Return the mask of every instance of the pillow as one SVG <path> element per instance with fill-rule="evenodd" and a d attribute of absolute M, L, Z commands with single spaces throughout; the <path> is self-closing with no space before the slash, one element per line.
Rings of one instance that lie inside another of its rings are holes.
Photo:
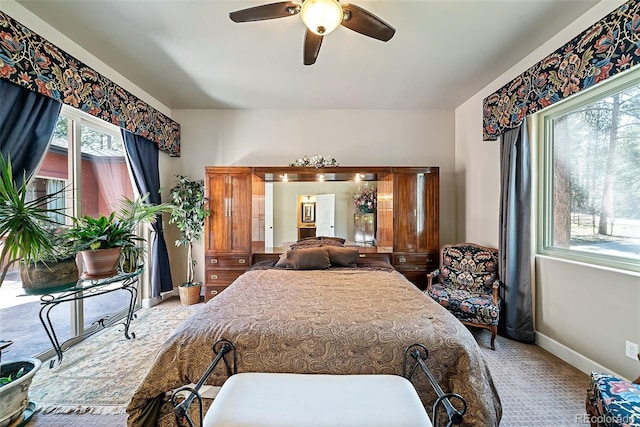
<path fill-rule="evenodd" d="M 285 253 L 282 254 L 281 253 L 277 262 L 274 267 L 277 268 L 287 268 L 288 263 L 287 260 L 287 254 Z"/>
<path fill-rule="evenodd" d="M 346 240 L 344 238 L 328 236 L 320 236 L 319 239 L 320 240 L 326 243 L 327 242 L 333 242 L 341 244 L 344 244 Z"/>
<path fill-rule="evenodd" d="M 309 236 L 311 237 L 307 237 L 299 239 L 298 239 L 297 243 L 303 242 L 311 240 L 320 240 L 320 237 L 316 236 Z"/>
<path fill-rule="evenodd" d="M 331 265 L 329 255 L 325 248 L 322 247 L 318 248 L 307 248 L 291 250 L 287 252 L 287 268 L 290 269 L 302 270 L 325 269 L 329 268 Z"/>
<path fill-rule="evenodd" d="M 331 265 L 335 267 L 356 267 L 359 256 L 359 252 L 357 248 L 350 248 L 338 246 L 325 246 L 324 248 L 327 252 L 329 256 Z"/>

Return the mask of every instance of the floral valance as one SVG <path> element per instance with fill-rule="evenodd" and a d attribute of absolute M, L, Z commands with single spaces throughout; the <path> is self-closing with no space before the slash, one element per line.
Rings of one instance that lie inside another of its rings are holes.
<path fill-rule="evenodd" d="M 507 130 L 517 128 L 524 117 L 592 86 L 640 63 L 640 0 L 630 0 L 582 33 L 488 97 L 483 101 L 483 140 L 494 140 Z"/>
<path fill-rule="evenodd" d="M 108 79 L 57 47 L 4 13 L 0 10 L 0 77 L 31 90 L 40 93 L 116 125 L 156 143 L 160 149 L 174 156 L 180 156 L 180 129 L 179 124 Z"/>

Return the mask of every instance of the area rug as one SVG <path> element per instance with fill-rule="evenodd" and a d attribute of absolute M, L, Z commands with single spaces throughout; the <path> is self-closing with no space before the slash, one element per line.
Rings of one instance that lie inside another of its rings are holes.
<path fill-rule="evenodd" d="M 137 317 L 131 322 L 130 331 L 135 333 L 135 339 L 125 339 L 122 325 L 114 325 L 95 334 L 65 351 L 62 363 L 49 370 L 49 364 L 45 362 L 34 378 L 30 391 L 30 400 L 35 402 L 43 413 L 70 413 L 123 414 L 130 399 L 152 362 L 159 347 L 184 320 L 195 312 L 198 306 L 177 306 L 165 307 L 161 305 L 150 308 L 137 310 Z"/>

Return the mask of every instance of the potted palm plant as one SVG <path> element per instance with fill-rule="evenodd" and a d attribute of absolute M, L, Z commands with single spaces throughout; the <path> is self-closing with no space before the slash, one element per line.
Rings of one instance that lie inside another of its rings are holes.
<path fill-rule="evenodd" d="M 170 212 L 173 208 L 172 204 L 165 203 L 153 205 L 148 202 L 149 194 L 146 194 L 134 200 L 131 200 L 125 197 L 120 203 L 118 214 L 120 220 L 125 222 L 134 232 L 122 248 L 122 252 L 120 260 L 120 267 L 123 272 L 133 272 L 140 268 L 143 264 L 143 258 L 145 254 L 145 245 L 146 240 L 134 233 L 138 226 L 143 225 L 150 225 L 155 223 L 161 213 Z"/>
<path fill-rule="evenodd" d="M 75 282 L 78 278 L 78 272 L 75 261 L 75 254 L 63 240 L 58 240 L 59 230 L 63 225 L 52 219 L 52 214 L 65 216 L 63 208 L 49 208 L 49 202 L 59 197 L 65 190 L 30 199 L 26 178 L 21 185 L 14 182 L 11 161 L 0 156 L 0 238 L 2 242 L 2 249 L 0 253 L 0 262 L 3 266 L 0 278 L 0 286 L 4 280 L 9 270 L 16 264 L 20 266 L 23 287 L 28 290 L 52 287 Z"/>
<path fill-rule="evenodd" d="M 183 305 L 193 304 L 199 301 L 201 290 L 201 282 L 194 282 L 194 267 L 196 263 L 193 257 L 193 243 L 201 239 L 204 228 L 204 222 L 210 213 L 205 206 L 206 202 L 204 180 L 192 180 L 185 176 L 177 175 L 178 182 L 170 191 L 171 198 L 174 208 L 171 212 L 169 223 L 177 226 L 181 233 L 181 238 L 175 241 L 175 246 L 187 246 L 187 273 L 186 282 L 179 285 L 180 300 Z"/>

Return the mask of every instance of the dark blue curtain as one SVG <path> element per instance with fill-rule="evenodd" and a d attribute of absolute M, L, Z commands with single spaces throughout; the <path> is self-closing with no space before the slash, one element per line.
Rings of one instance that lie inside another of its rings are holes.
<path fill-rule="evenodd" d="M 498 328 L 502 336 L 525 342 L 534 342 L 534 330 L 532 310 L 531 255 L 531 175 L 530 152 L 526 118 L 518 128 L 506 131 L 501 138 L 501 206 L 499 230 L 500 234 L 499 257 L 500 278 L 504 282 L 501 291 L 502 304 Z"/>
<path fill-rule="evenodd" d="M 135 183 L 140 194 L 149 193 L 149 203 L 156 204 L 161 204 L 160 191 L 159 165 L 158 160 L 159 150 L 156 144 L 138 135 L 122 130 L 123 137 L 129 163 L 133 172 Z M 167 247 L 163 232 L 163 225 L 161 215 L 153 226 L 151 254 L 152 264 L 151 275 L 152 297 L 158 297 L 161 293 L 173 290 Z"/>
<path fill-rule="evenodd" d="M 0 152 L 5 159 L 10 158 L 12 164 L 14 179 L 19 185 L 23 183 L 23 175 L 28 180 L 35 171 L 46 153 L 62 104 L 53 99 L 32 91 L 0 78 Z"/>

